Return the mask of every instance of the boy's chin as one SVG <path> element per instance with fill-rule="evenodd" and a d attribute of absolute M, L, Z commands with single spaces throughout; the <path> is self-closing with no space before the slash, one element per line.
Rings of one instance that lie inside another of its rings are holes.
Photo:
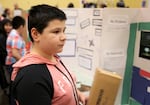
<path fill-rule="evenodd" d="M 60 50 L 56 53 L 62 53 L 63 50 Z"/>

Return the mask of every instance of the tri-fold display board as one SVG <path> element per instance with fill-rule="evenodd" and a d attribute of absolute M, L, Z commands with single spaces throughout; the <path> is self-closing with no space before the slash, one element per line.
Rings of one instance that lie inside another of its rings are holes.
<path fill-rule="evenodd" d="M 135 71 L 139 72 L 139 70 L 133 68 L 140 68 L 140 70 L 143 70 L 146 75 L 150 72 L 150 60 L 149 56 L 150 52 L 150 38 L 149 34 L 150 26 L 149 21 L 150 23 L 150 17 L 148 14 L 149 9 L 145 9 L 115 8 L 106 8 L 102 9 L 98 8 L 94 9 L 90 8 L 77 9 L 73 8 L 68 9 L 63 9 L 67 16 L 66 26 L 67 27 L 65 32 L 67 36 L 66 44 L 63 52 L 59 54 L 64 62 L 71 71 L 74 72 L 77 78 L 77 81 L 83 84 L 91 86 L 93 81 L 94 74 L 97 67 L 110 71 L 115 72 L 124 78 L 119 89 L 118 95 L 116 100 L 115 105 L 138 105 L 142 102 L 135 97 L 139 95 L 137 92 L 134 92 L 135 85 L 135 81 L 138 78 L 134 76 Z M 147 104 L 143 104 L 143 100 L 141 105 L 149 105 Z M 149 90 L 150 90 L 148 86 L 147 89 L 148 89 L 147 94 Z M 136 102 L 137 100 L 137 104 L 131 104 Z M 140 83 L 138 80 L 138 84 L 141 85 Z M 149 81 L 146 77 L 147 81 Z M 133 76 L 132 75 L 133 72 Z"/>

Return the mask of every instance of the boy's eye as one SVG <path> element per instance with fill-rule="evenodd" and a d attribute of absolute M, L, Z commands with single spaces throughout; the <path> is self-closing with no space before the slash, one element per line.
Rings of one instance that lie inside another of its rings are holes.
<path fill-rule="evenodd" d="M 54 31 L 53 33 L 57 34 L 61 32 L 59 31 Z"/>
<path fill-rule="evenodd" d="M 66 29 L 65 27 L 64 29 L 59 29 L 53 30 L 50 32 L 56 34 L 63 33 L 64 33 Z"/>

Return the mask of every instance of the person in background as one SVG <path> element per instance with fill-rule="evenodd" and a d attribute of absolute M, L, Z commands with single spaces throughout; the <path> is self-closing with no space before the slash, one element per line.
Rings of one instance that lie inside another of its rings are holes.
<path fill-rule="evenodd" d="M 14 10 L 22 10 L 16 2 L 14 5 Z"/>
<path fill-rule="evenodd" d="M 17 16 L 22 16 L 23 14 L 23 10 L 19 7 L 17 3 L 16 4 L 15 2 L 14 7 L 13 13 L 14 17 Z"/>
<path fill-rule="evenodd" d="M 12 25 L 11 20 L 7 19 L 3 19 L 0 23 L 0 65 L 6 66 L 5 65 L 5 60 L 7 55 L 6 44 L 7 37 L 12 28 Z"/>
<path fill-rule="evenodd" d="M 124 1 L 125 0 L 120 0 L 116 3 L 116 7 L 121 8 L 125 8 L 126 7 Z"/>
<path fill-rule="evenodd" d="M 83 6 L 85 8 L 97 8 L 97 4 L 92 2 L 88 2 L 90 3 L 86 2 Z"/>
<path fill-rule="evenodd" d="M 18 61 L 21 57 L 25 55 L 26 51 L 25 46 L 25 42 L 22 36 L 23 35 L 25 23 L 25 19 L 23 17 L 19 16 L 15 16 L 12 21 L 12 24 L 13 28 L 9 34 L 7 39 L 6 46 L 7 51 L 6 64 L 6 68 L 8 71 L 11 76 L 11 74 L 13 69 L 12 66 L 16 61 Z M 9 94 L 10 100 L 10 105 L 15 105 L 15 102 L 12 96 L 11 95 L 11 84 L 10 86 L 10 96 Z"/>
<path fill-rule="evenodd" d="M 5 62 L 7 54 L 6 45 L 6 43 L 7 37 L 9 33 L 12 29 L 12 25 L 11 20 L 7 19 L 5 19 L 1 21 L 0 24 L 0 63 L 1 69 L 5 66 Z M 1 86 L 3 85 L 5 84 L 1 84 Z M 5 86 L 4 86 L 5 88 L 7 87 Z"/>
<path fill-rule="evenodd" d="M 7 37 L 8 35 L 12 29 L 12 21 L 9 19 L 3 19 L 1 22 L 1 27 L 2 33 L 6 35 Z"/>
<path fill-rule="evenodd" d="M 141 7 L 145 8 L 147 3 L 147 0 L 142 0 Z"/>
<path fill-rule="evenodd" d="M 74 8 L 74 4 L 73 3 L 69 3 L 67 7 L 68 8 Z"/>
<path fill-rule="evenodd" d="M 6 44 L 7 52 L 8 53 L 6 59 L 6 63 L 8 70 L 10 73 L 11 75 L 12 69 L 12 65 L 23 56 L 25 55 L 25 42 L 22 36 L 24 30 L 25 20 L 24 18 L 20 16 L 17 16 L 13 18 L 12 23 L 13 28 L 9 34 L 7 40 Z"/>
<path fill-rule="evenodd" d="M 4 18 L 11 19 L 12 18 L 11 15 L 11 10 L 9 8 L 5 8 L 5 9 L 2 15 Z"/>
<path fill-rule="evenodd" d="M 100 8 L 106 8 L 107 6 L 105 3 L 101 3 L 100 6 Z"/>
<path fill-rule="evenodd" d="M 9 74 L 8 74 L 6 69 L 5 68 L 5 61 L 7 54 L 6 47 L 6 43 L 7 37 L 12 28 L 12 25 L 11 20 L 7 19 L 2 19 L 4 20 L 0 21 L 0 98 L 1 102 L 0 100 L 0 105 L 6 105 L 7 102 L 8 104 L 8 100 L 7 100 L 8 98 L 3 99 L 4 95 L 6 98 L 9 93 L 8 89 L 9 90 L 10 77 Z"/>
<path fill-rule="evenodd" d="M 28 21 L 28 29 L 30 38 L 33 44 L 32 43 L 32 48 L 30 52 L 23 57 L 16 63 L 13 65 L 14 69 L 13 70 L 11 79 L 12 81 L 12 93 L 15 98 L 18 105 L 79 105 L 80 102 L 84 105 L 85 105 L 87 101 L 87 97 L 85 97 L 78 89 L 77 91 L 75 77 L 65 66 L 61 60 L 61 58 L 56 54 L 62 52 L 66 39 L 65 31 L 66 27 L 65 23 L 66 21 L 66 17 L 65 13 L 61 10 L 55 7 L 49 5 L 43 4 L 42 5 L 38 5 L 34 6 L 29 10 Z"/>

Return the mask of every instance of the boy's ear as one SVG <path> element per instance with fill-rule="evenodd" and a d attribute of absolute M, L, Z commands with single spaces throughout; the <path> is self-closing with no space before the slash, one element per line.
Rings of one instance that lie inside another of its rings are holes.
<path fill-rule="evenodd" d="M 39 41 L 39 33 L 36 28 L 32 28 L 31 31 L 31 35 L 34 41 L 35 42 Z"/>

